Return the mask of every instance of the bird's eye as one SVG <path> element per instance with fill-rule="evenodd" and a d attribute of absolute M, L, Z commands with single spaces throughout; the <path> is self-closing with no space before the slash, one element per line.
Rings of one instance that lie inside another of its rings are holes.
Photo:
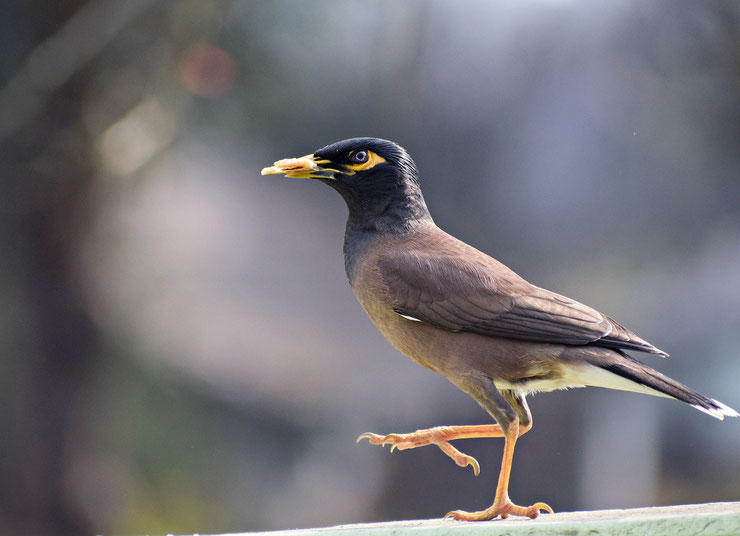
<path fill-rule="evenodd" d="M 351 160 L 356 163 L 364 163 L 368 161 L 369 156 L 368 152 L 364 150 L 360 150 L 355 152 L 350 155 L 350 160 Z"/>
<path fill-rule="evenodd" d="M 378 165 L 387 162 L 383 157 L 372 151 L 363 149 L 348 153 L 347 158 L 351 163 L 344 164 L 344 166 L 350 175 L 357 172 L 366 171 L 373 168 Z"/>

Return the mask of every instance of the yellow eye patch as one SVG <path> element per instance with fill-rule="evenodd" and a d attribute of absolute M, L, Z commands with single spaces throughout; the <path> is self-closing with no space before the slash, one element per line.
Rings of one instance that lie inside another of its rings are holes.
<path fill-rule="evenodd" d="M 372 151 L 366 151 L 368 155 L 368 158 L 366 162 L 355 164 L 346 164 L 345 167 L 356 172 L 367 170 L 372 168 L 381 163 L 387 162 L 382 156 L 381 156 Z"/>

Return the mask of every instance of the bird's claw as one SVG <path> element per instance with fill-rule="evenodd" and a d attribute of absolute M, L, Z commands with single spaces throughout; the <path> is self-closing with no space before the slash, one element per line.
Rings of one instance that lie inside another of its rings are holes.
<path fill-rule="evenodd" d="M 532 519 L 537 518 L 542 510 L 554 515 L 553 509 L 545 503 L 541 502 L 536 503 L 528 507 L 524 507 L 516 505 L 507 500 L 507 501 L 499 505 L 494 504 L 486 510 L 475 512 L 470 512 L 459 510 L 448 512 L 443 519 L 450 519 L 462 521 L 475 521 L 490 520 L 500 516 L 502 519 L 506 519 L 509 515 L 528 517 Z"/>
<path fill-rule="evenodd" d="M 546 512 L 550 514 L 554 514 L 554 510 L 547 504 L 542 502 L 538 502 L 528 508 L 533 508 L 537 510 L 538 514 L 540 510 Z"/>
<path fill-rule="evenodd" d="M 480 472 L 480 465 L 476 459 L 459 451 L 443 438 L 444 428 L 440 428 L 435 429 L 423 430 L 408 434 L 389 434 L 384 436 L 372 433 L 365 433 L 359 436 L 356 441 L 358 443 L 363 439 L 367 439 L 371 444 L 383 446 L 387 444 L 391 445 L 391 453 L 396 449 L 401 450 L 409 449 L 432 444 L 436 445 L 455 462 L 458 466 L 463 467 L 471 466 L 476 477 Z"/>
<path fill-rule="evenodd" d="M 455 460 L 458 465 L 462 467 L 466 467 L 467 465 L 471 465 L 475 476 L 478 476 L 480 473 L 480 465 L 478 461 L 474 457 L 467 455 L 462 455 L 465 456 L 466 462 L 465 464 L 461 464 Z"/>
<path fill-rule="evenodd" d="M 391 446 L 391 452 L 397 448 L 400 450 L 404 450 L 409 448 L 413 448 L 420 445 L 413 444 L 413 442 L 406 441 L 404 435 L 398 434 L 389 434 L 384 436 L 372 433 L 364 433 L 357 438 L 356 442 L 359 443 L 362 439 L 367 439 L 371 444 L 383 446 L 390 444 Z"/>
<path fill-rule="evenodd" d="M 395 443 L 395 441 L 401 438 L 398 434 L 391 434 L 384 436 L 372 433 L 364 433 L 357 438 L 356 443 L 359 443 L 361 440 L 366 439 L 372 444 L 375 445 L 385 446 L 387 443 L 392 445 L 391 451 L 398 446 Z"/>

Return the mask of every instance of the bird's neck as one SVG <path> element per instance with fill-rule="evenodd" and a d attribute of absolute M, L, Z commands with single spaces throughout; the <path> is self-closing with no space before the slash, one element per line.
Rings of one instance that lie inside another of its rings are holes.
<path fill-rule="evenodd" d="M 424 197 L 417 181 L 412 179 L 402 180 L 394 179 L 389 186 L 378 188 L 375 182 L 368 187 L 355 186 L 350 189 L 337 182 L 326 182 L 338 191 L 348 206 L 349 214 L 347 225 L 347 229 L 385 233 L 405 232 L 411 227 L 415 226 L 417 222 L 431 219 Z"/>
<path fill-rule="evenodd" d="M 434 224 L 420 191 L 417 196 L 405 197 L 401 199 L 379 202 L 375 205 L 366 205 L 362 207 L 353 206 L 348 203 L 349 209 L 349 215 L 345 231 L 344 246 L 344 254 L 346 274 L 351 284 L 354 278 L 354 271 L 356 262 L 373 242 L 384 237 L 401 235 L 413 232 L 423 225 Z"/>

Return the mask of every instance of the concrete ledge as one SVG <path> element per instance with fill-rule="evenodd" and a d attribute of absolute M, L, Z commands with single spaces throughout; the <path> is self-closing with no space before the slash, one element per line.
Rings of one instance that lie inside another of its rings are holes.
<path fill-rule="evenodd" d="M 273 536 L 347 536 L 352 535 L 375 536 L 397 536 L 407 534 L 411 536 L 460 536 L 464 535 L 507 536 L 687 536 L 695 535 L 708 536 L 740 536 L 740 502 L 728 502 L 619 510 L 557 513 L 553 515 L 543 514 L 534 520 L 520 518 L 473 523 L 436 520 L 403 521 L 383 523 L 345 525 L 323 528 L 254 533 L 242 533 L 242 536 L 268 535 Z"/>

